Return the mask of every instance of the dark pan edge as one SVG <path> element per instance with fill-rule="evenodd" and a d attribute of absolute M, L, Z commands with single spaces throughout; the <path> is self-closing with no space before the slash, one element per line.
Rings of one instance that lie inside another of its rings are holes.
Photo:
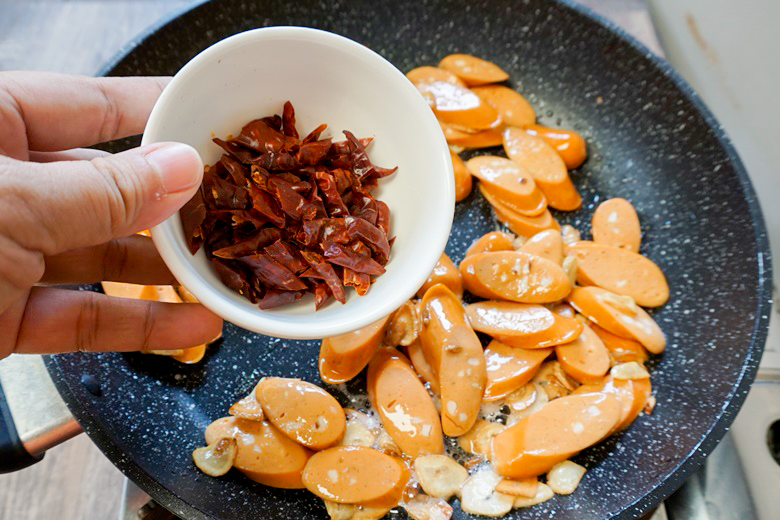
<path fill-rule="evenodd" d="M 695 91 L 670 65 L 617 25 L 594 11 L 571 0 L 554 0 L 560 4 L 590 19 L 614 33 L 652 63 L 663 75 L 671 80 L 683 95 L 696 109 L 714 133 L 735 169 L 751 215 L 758 254 L 758 301 L 749 356 L 735 385 L 732 396 L 709 432 L 702 440 L 691 455 L 672 471 L 672 475 L 648 494 L 638 500 L 616 517 L 623 518 L 637 518 L 665 499 L 678 489 L 693 472 L 697 470 L 729 429 L 740 408 L 755 377 L 767 335 L 771 305 L 772 269 L 768 237 L 762 213 L 754 190 L 743 164 L 726 133 Z M 177 497 L 148 476 L 137 464 L 126 458 L 111 440 L 96 428 L 96 422 L 70 391 L 64 380 L 56 356 L 46 356 L 45 361 L 51 377 L 69 408 L 94 443 L 105 452 L 117 455 L 115 465 L 145 491 L 155 496 L 155 500 L 174 513 L 198 520 L 212 518 Z M 97 75 L 106 75 L 139 44 L 177 18 L 206 4 L 210 0 L 202 0 L 174 12 L 159 22 L 149 27 L 130 41 L 98 71 Z"/>
<path fill-rule="evenodd" d="M 757 196 L 744 165 L 725 130 L 697 93 L 672 66 L 669 62 L 659 57 L 620 26 L 589 8 L 570 0 L 554 0 L 559 3 L 590 18 L 615 33 L 646 58 L 671 80 L 683 95 L 696 109 L 713 131 L 718 141 L 723 147 L 736 172 L 751 215 L 758 254 L 756 259 L 758 266 L 758 299 L 749 357 L 746 361 L 729 400 L 709 432 L 696 447 L 694 452 L 677 467 L 669 478 L 663 481 L 651 492 L 638 500 L 616 518 L 637 518 L 674 493 L 694 472 L 700 468 L 708 456 L 728 431 L 744 401 L 755 378 L 767 338 L 772 302 L 772 258 L 766 226 Z"/>
<path fill-rule="evenodd" d="M 209 3 L 211 0 L 195 0 L 190 4 L 175 10 L 140 32 L 119 49 L 109 60 L 96 71 L 95 76 L 106 76 L 125 57 L 136 47 L 150 36 L 176 19 L 191 11 L 198 9 L 204 4 Z"/>

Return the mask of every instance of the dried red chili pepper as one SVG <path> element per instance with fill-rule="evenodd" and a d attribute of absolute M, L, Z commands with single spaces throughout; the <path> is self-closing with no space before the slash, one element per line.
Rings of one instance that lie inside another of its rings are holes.
<path fill-rule="evenodd" d="M 323 123 L 301 139 L 295 124 L 293 104 L 286 102 L 281 114 L 253 120 L 246 124 L 236 138 L 212 140 L 226 152 L 216 164 L 205 168 L 203 186 L 181 210 L 182 223 L 188 246 L 193 254 L 203 247 L 220 279 L 229 287 L 265 309 L 296 302 L 307 292 L 313 293 L 317 310 L 332 297 L 343 303 L 346 299 L 345 287 L 353 287 L 360 296 L 368 292 L 372 277 L 384 273 L 392 242 L 388 238 L 390 217 L 387 205 L 375 199 L 370 193 L 379 179 L 397 171 L 376 166 L 369 159 L 366 150 L 373 138 L 359 139 L 345 130 L 346 140 L 334 143 L 330 138 L 319 139 L 326 127 Z"/>

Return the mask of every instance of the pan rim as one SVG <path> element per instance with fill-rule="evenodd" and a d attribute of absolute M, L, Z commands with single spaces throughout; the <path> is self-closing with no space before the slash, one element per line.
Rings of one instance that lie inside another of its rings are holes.
<path fill-rule="evenodd" d="M 666 78 L 670 80 L 685 100 L 690 103 L 712 132 L 734 169 L 750 213 L 757 253 L 757 302 L 750 344 L 741 371 L 732 388 L 731 397 L 714 420 L 708 431 L 686 457 L 661 481 L 650 491 L 610 518 L 637 518 L 649 511 L 671 495 L 699 468 L 729 429 L 744 401 L 755 377 L 767 337 L 771 304 L 772 270 L 768 236 L 764 220 L 756 194 L 746 170 L 729 137 L 700 97 L 694 90 L 667 61 L 661 58 L 615 23 L 574 0 L 553 0 L 558 4 L 601 26 L 627 44 Z M 118 455 L 111 462 L 150 495 L 161 505 L 175 514 L 198 520 L 215 518 L 189 504 L 161 485 L 131 459 Z M 57 388 L 70 410 L 93 442 L 105 453 L 122 455 L 121 449 L 101 430 L 98 422 L 73 394 L 65 381 L 56 356 L 45 356 L 46 366 Z M 172 12 L 140 33 L 120 49 L 95 75 L 106 76 L 140 44 L 177 19 L 208 4 L 212 0 L 200 0 L 192 4 Z"/>

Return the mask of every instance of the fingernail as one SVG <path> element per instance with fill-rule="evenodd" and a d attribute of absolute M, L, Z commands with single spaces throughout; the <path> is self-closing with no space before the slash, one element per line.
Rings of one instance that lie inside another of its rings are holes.
<path fill-rule="evenodd" d="M 200 183 L 202 177 L 203 165 L 201 158 L 195 149 L 185 144 L 179 143 L 169 143 L 148 153 L 145 157 L 161 176 L 164 190 L 169 194 L 187 190 Z"/>

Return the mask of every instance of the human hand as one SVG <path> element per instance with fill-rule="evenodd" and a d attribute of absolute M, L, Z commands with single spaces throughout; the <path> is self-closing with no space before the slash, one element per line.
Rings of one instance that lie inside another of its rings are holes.
<path fill-rule="evenodd" d="M 116 154 L 78 148 L 142 132 L 150 112 L 167 78 L 92 78 L 28 72 L 0 72 L 0 359 L 14 352 L 49 353 L 68 351 L 120 351 L 186 348 L 211 341 L 221 332 L 222 320 L 198 304 L 173 304 L 114 298 L 94 292 L 59 289 L 50 285 L 92 283 L 105 280 L 155 285 L 176 283 L 147 237 L 133 235 L 160 222 L 176 212 L 198 190 L 204 167 L 195 149 L 179 143 L 159 143 Z"/>

